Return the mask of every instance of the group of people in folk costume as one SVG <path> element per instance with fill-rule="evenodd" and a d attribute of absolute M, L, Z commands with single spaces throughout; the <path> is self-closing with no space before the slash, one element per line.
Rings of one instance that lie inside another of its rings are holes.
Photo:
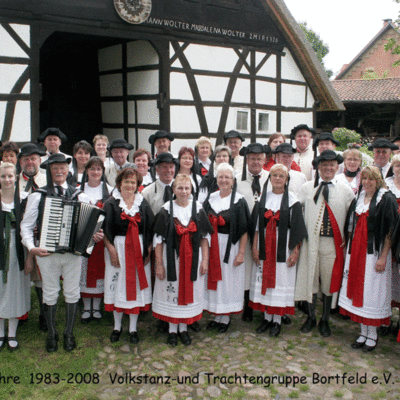
<path fill-rule="evenodd" d="M 201 136 L 194 148 L 182 147 L 176 159 L 169 151 L 174 135 L 159 130 L 149 137 L 152 152 L 138 148 L 133 155 L 133 164 L 127 160 L 133 146 L 123 139 L 114 139 L 110 145 L 105 135 L 97 135 L 93 140 L 93 148 L 85 139 L 75 144 L 72 157 L 60 152 L 60 146 L 68 139 L 58 128 L 49 128 L 40 135 L 37 142 L 45 144 L 46 152 L 31 142 L 19 148 L 14 142 L 4 143 L 0 149 L 1 218 L 0 225 L 4 239 L 0 244 L 0 349 L 7 345 L 10 351 L 18 350 L 17 328 L 20 321 L 26 320 L 30 305 L 30 289 L 32 280 L 40 305 L 39 328 L 47 332 L 46 351 L 58 351 L 59 334 L 56 329 L 56 316 L 61 276 L 66 309 L 63 348 L 71 352 L 77 346 L 73 330 L 80 298 L 83 306 L 81 323 L 102 320 L 102 298 L 105 312 L 113 312 L 114 327 L 109 340 L 116 343 L 121 337 L 123 314 L 129 315 L 129 342 L 135 344 L 139 342 L 138 313 L 151 310 L 158 323 L 157 330 L 168 333 L 167 343 L 176 347 L 179 338 L 187 346 L 192 340 L 187 328 L 198 331 L 204 311 L 213 315 L 205 328 L 223 333 L 229 329 L 233 314 L 241 314 L 244 321 L 252 321 L 254 309 L 263 312 L 263 320 L 256 332 L 279 336 L 283 324 L 290 324 L 297 300 L 307 316 L 300 329 L 304 333 L 310 332 L 317 326 L 316 307 L 318 296 L 322 301 L 322 315 L 318 323 L 319 333 L 326 338 L 331 335 L 329 317 L 332 309 L 339 305 L 341 314 L 360 324 L 360 334 L 351 345 L 370 352 L 378 343 L 378 328 L 383 335 L 390 330 L 391 307 L 400 306 L 399 241 L 400 168 L 399 137 L 393 141 L 378 139 L 369 147 L 374 153 L 374 163 L 363 168 L 363 155 L 357 148 L 349 148 L 342 155 L 334 150 L 338 143 L 329 132 L 318 134 L 306 125 L 298 125 L 290 133 L 290 144 L 282 133 L 271 134 L 267 145 L 253 143 L 243 147 L 244 138 L 238 131 L 230 131 L 224 135 L 224 143 L 213 150 L 210 139 Z M 90 257 L 82 257 L 72 252 L 50 252 L 40 246 L 44 204 L 47 197 L 89 203 L 103 209 L 105 216 L 103 228 L 92 237 L 96 244 Z M 8 334 L 4 325 L 8 319 Z"/>

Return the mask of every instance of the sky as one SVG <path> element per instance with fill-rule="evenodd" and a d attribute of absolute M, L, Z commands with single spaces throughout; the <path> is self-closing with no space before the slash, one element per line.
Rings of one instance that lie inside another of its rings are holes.
<path fill-rule="evenodd" d="M 339 73 L 343 65 L 351 62 L 357 55 L 378 33 L 383 28 L 383 19 L 397 20 L 400 13 L 400 5 L 391 0 L 284 0 L 286 5 L 297 22 L 307 22 L 307 26 L 319 35 L 322 40 L 329 48 L 329 54 L 323 59 L 327 69 L 331 69 L 335 76 Z"/>

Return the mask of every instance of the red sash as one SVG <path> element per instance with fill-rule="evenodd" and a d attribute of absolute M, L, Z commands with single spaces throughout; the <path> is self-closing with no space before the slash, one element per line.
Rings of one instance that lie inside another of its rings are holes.
<path fill-rule="evenodd" d="M 181 237 L 180 242 L 179 259 L 180 257 L 179 280 L 179 284 L 178 305 L 187 305 L 193 303 L 193 283 L 191 280 L 191 274 L 193 253 L 191 240 L 190 239 L 190 234 L 197 231 L 197 225 L 192 220 L 186 228 L 180 224 L 176 224 L 176 230 L 177 234 Z"/>
<path fill-rule="evenodd" d="M 265 240 L 265 246 L 266 256 L 263 262 L 263 270 L 262 285 L 261 294 L 265 295 L 267 288 L 275 288 L 276 282 L 276 248 L 277 244 L 276 233 L 276 225 L 280 218 L 280 212 L 279 210 L 274 214 L 271 210 L 265 211 L 264 217 L 269 220 L 266 227 Z"/>
<path fill-rule="evenodd" d="M 368 238 L 368 231 L 367 218 L 369 213 L 368 211 L 360 215 L 356 226 L 352 243 L 347 288 L 347 297 L 352 300 L 353 307 L 362 307 L 363 305 L 365 270 L 365 266 L 367 254 Z"/>
<path fill-rule="evenodd" d="M 334 263 L 332 272 L 330 289 L 330 293 L 334 293 L 339 291 L 341 287 L 343 275 L 344 265 L 344 250 L 341 246 L 343 242 L 343 240 L 338 224 L 334 215 L 329 205 L 325 202 L 332 228 L 336 254 L 335 262 Z"/>
<path fill-rule="evenodd" d="M 213 228 L 213 233 L 211 236 L 211 242 L 209 258 L 208 283 L 207 284 L 208 290 L 217 290 L 217 286 L 218 282 L 222 280 L 221 264 L 220 258 L 218 236 L 218 226 L 225 226 L 225 221 L 221 215 L 217 217 L 213 215 L 209 215 L 209 220 Z"/>
<path fill-rule="evenodd" d="M 134 301 L 137 299 L 136 286 L 136 270 L 139 278 L 140 290 L 144 290 L 149 286 L 146 278 L 139 237 L 139 231 L 138 224 L 141 220 L 139 212 L 133 218 L 124 212 L 121 212 L 121 219 L 129 221 L 128 231 L 127 232 L 125 242 L 125 253 L 126 275 L 126 295 L 127 301 Z"/>

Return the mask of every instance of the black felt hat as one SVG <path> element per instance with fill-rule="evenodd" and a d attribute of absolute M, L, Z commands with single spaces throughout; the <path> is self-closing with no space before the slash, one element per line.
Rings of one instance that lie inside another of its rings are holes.
<path fill-rule="evenodd" d="M 239 138 L 243 143 L 245 140 L 241 134 L 237 131 L 236 130 L 232 130 L 224 134 L 223 138 L 224 140 L 225 145 L 226 144 L 227 139 L 232 138 Z"/>
<path fill-rule="evenodd" d="M 380 138 L 375 141 L 375 142 L 368 146 L 368 150 L 372 151 L 375 148 L 388 148 L 392 150 L 398 150 L 399 148 L 400 147 L 391 142 L 387 139 Z"/>
<path fill-rule="evenodd" d="M 38 136 L 37 142 L 40 143 L 44 142 L 45 138 L 50 135 L 53 135 L 59 137 L 62 142 L 65 143 L 67 140 L 67 138 L 65 134 L 58 128 L 47 128 L 44 132 L 43 131 L 39 137 Z"/>
<path fill-rule="evenodd" d="M 108 149 L 110 151 L 116 148 L 124 148 L 128 150 L 132 150 L 134 147 L 132 144 L 128 143 L 125 139 L 121 138 L 119 138 L 113 140 Z"/>
<path fill-rule="evenodd" d="M 263 154 L 261 153 L 269 154 L 271 153 L 271 149 L 269 145 L 263 145 L 259 143 L 252 143 L 247 146 L 241 148 L 239 152 L 240 156 L 244 156 L 247 154 L 252 154 L 250 153 L 257 154 Z"/>
<path fill-rule="evenodd" d="M 175 160 L 172 154 L 170 153 L 162 153 L 158 155 L 154 163 L 154 165 L 158 165 L 162 163 L 175 163 Z"/>
<path fill-rule="evenodd" d="M 33 143 L 29 143 L 22 146 L 19 153 L 17 157 L 19 159 L 23 156 L 28 156 L 34 154 L 38 154 L 39 156 L 43 156 L 47 153 L 46 152 L 41 150 Z"/>
<path fill-rule="evenodd" d="M 400 136 L 396 136 L 395 138 L 390 141 L 393 143 L 397 141 L 400 141 Z"/>
<path fill-rule="evenodd" d="M 286 154 L 294 154 L 296 153 L 296 149 L 292 147 L 292 145 L 288 143 L 282 143 L 276 147 L 273 151 L 273 154 L 283 153 Z"/>
<path fill-rule="evenodd" d="M 154 145 L 154 142 L 158 139 L 162 138 L 166 138 L 173 142 L 174 138 L 174 135 L 171 133 L 164 130 L 159 130 L 150 136 L 148 140 L 150 144 Z"/>
<path fill-rule="evenodd" d="M 291 130 L 290 139 L 294 140 L 297 132 L 301 130 L 306 130 L 308 131 L 312 134 L 313 138 L 317 133 L 315 129 L 309 127 L 309 126 L 305 124 L 302 124 L 298 125 Z"/>
<path fill-rule="evenodd" d="M 338 141 L 333 137 L 332 133 L 326 132 L 322 132 L 314 139 L 313 146 L 313 148 L 314 152 L 317 148 L 320 141 L 329 140 L 333 142 L 336 146 L 340 146 L 340 142 Z"/>
<path fill-rule="evenodd" d="M 40 166 L 42 169 L 46 169 L 49 165 L 57 163 L 65 163 L 69 164 L 71 163 L 71 159 L 70 157 L 66 158 L 64 154 L 60 153 L 53 153 L 55 154 L 51 154 L 48 159 L 43 162 Z"/>
<path fill-rule="evenodd" d="M 315 168 L 320 162 L 325 161 L 332 161 L 334 160 L 338 162 L 338 164 L 344 163 L 343 162 L 343 157 L 339 154 L 332 150 L 324 150 L 319 156 L 314 159 L 312 163 Z"/>

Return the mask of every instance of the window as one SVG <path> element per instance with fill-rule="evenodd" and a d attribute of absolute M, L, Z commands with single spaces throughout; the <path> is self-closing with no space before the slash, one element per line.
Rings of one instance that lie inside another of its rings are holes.
<path fill-rule="evenodd" d="M 261 111 L 258 115 L 258 132 L 268 132 L 269 130 L 269 114 L 267 113 L 261 113 Z"/>
<path fill-rule="evenodd" d="M 236 130 L 241 131 L 248 132 L 249 116 L 249 111 L 247 110 L 237 110 L 236 115 Z"/>

